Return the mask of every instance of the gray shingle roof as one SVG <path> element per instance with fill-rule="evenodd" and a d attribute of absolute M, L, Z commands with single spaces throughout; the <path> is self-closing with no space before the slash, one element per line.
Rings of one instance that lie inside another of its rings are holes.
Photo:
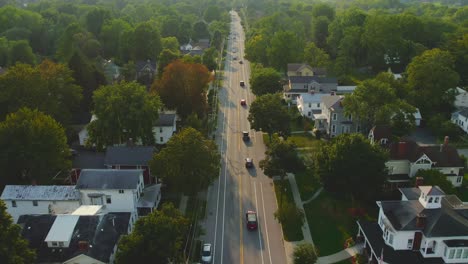
<path fill-rule="evenodd" d="M 328 83 L 337 84 L 337 80 L 336 78 L 332 78 L 313 76 L 290 76 L 289 79 L 291 83 L 310 83 L 314 81 L 318 83 Z"/>
<path fill-rule="evenodd" d="M 342 96 L 334 95 L 326 95 L 322 97 L 322 101 L 325 105 L 328 108 L 332 107 L 338 102 L 342 99 Z"/>
<path fill-rule="evenodd" d="M 421 192 L 419 188 L 399 188 L 399 191 L 409 200 L 418 200 Z"/>
<path fill-rule="evenodd" d="M 176 118 L 176 114 L 160 114 L 158 119 L 155 125 L 156 126 L 168 126 L 172 127 Z"/>
<path fill-rule="evenodd" d="M 148 165 L 150 160 L 151 160 L 154 152 L 154 148 L 146 146 L 109 146 L 106 150 L 106 154 L 104 164 L 109 165 L 128 165 L 132 166 L 143 165 Z"/>
<path fill-rule="evenodd" d="M 118 189 L 136 189 L 138 185 L 139 179 L 142 174 L 142 170 L 125 170 L 103 169 L 83 169 L 76 185 L 76 189 Z"/>
<path fill-rule="evenodd" d="M 79 191 L 75 190 L 75 186 L 57 186 L 53 185 L 49 186 L 48 185 L 44 186 L 22 185 L 6 185 L 0 198 L 3 200 L 40 200 L 44 201 L 47 200 L 51 201 L 68 200 L 80 200 L 80 195 Z"/>

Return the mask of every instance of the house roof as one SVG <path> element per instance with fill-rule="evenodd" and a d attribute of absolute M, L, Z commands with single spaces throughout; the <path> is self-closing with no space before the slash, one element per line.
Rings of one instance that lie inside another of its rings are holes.
<path fill-rule="evenodd" d="M 44 200 L 55 201 L 76 200 L 80 200 L 80 195 L 79 191 L 75 190 L 74 186 L 40 185 L 35 186 L 31 185 L 6 185 L 0 198 L 3 200 Z"/>
<path fill-rule="evenodd" d="M 306 65 L 310 67 L 308 64 L 302 63 L 288 63 L 287 66 L 287 71 L 296 71 L 300 69 L 301 68 Z"/>
<path fill-rule="evenodd" d="M 48 248 L 44 241 L 55 222 L 58 216 L 52 215 L 24 215 L 20 217 L 18 223 L 23 226 L 22 234 L 29 242 L 30 247 L 36 250 L 38 262 L 63 262 L 79 255 L 83 254 L 103 262 L 108 263 L 111 254 L 121 235 L 127 234 L 131 213 L 109 213 L 104 215 L 82 216 L 72 216 L 79 217 L 72 230 L 71 242 L 69 248 L 56 249 Z M 88 242 L 90 246 L 80 250 L 79 245 L 80 241 L 84 241 Z"/>
<path fill-rule="evenodd" d="M 57 215 L 57 216 L 44 241 L 47 242 L 66 242 L 70 240 L 72 236 L 73 232 L 78 221 L 79 217 L 78 215 Z"/>
<path fill-rule="evenodd" d="M 319 103 L 321 102 L 321 98 L 326 94 L 316 93 L 312 94 L 308 93 L 304 93 L 300 95 L 304 103 Z"/>
<path fill-rule="evenodd" d="M 453 206 L 443 197 L 442 199 L 441 208 L 426 209 L 420 204 L 419 200 L 399 201 L 381 201 L 380 206 L 390 222 L 396 230 L 421 230 L 426 237 L 449 237 L 468 236 L 468 209 L 463 207 L 459 208 Z M 424 214 L 426 217 L 426 223 L 424 228 L 420 228 L 416 226 L 416 219 L 419 214 Z"/>
<path fill-rule="evenodd" d="M 143 70 L 143 69 L 147 67 L 148 68 L 152 71 L 156 71 L 156 66 L 157 68 L 156 62 L 149 60 L 145 60 L 147 61 L 137 61 L 135 67 L 136 65 L 136 71 L 139 72 Z"/>
<path fill-rule="evenodd" d="M 344 98 L 342 96 L 334 95 L 325 95 L 322 97 L 322 101 L 324 105 L 328 108 L 335 107 L 339 101 L 340 101 Z"/>
<path fill-rule="evenodd" d="M 383 254 L 383 261 L 386 263 L 411 264 L 442 264 L 445 262 L 440 258 L 423 258 L 417 251 L 407 250 L 395 250 L 391 247 L 385 244 L 383 240 L 383 233 L 377 222 L 370 222 L 363 220 L 359 220 L 357 223 L 363 232 L 375 255 L 378 259 Z"/>
<path fill-rule="evenodd" d="M 142 170 L 126 170 L 104 169 L 83 169 L 76 185 L 76 189 L 136 189 L 138 185 L 140 177 L 142 174 Z"/>
<path fill-rule="evenodd" d="M 314 82 L 321 83 L 326 83 L 337 84 L 337 80 L 336 78 L 332 78 L 313 76 L 290 76 L 289 79 L 291 83 L 310 83 L 316 81 Z"/>
<path fill-rule="evenodd" d="M 414 187 L 412 188 L 399 188 L 399 190 L 402 194 L 403 195 L 409 200 L 418 200 L 420 196 L 421 190 L 418 188 L 414 188 Z"/>
<path fill-rule="evenodd" d="M 439 146 L 435 145 L 429 146 L 420 146 L 415 142 L 411 140 L 403 140 L 401 141 L 390 144 L 390 159 L 395 160 L 408 160 L 414 162 L 420 158 L 424 154 L 426 154 L 432 162 L 435 162 L 435 167 L 463 167 L 463 162 L 460 157 L 457 151 L 454 147 L 449 145 L 445 146 Z"/>
<path fill-rule="evenodd" d="M 427 194 L 425 195 L 438 196 L 443 196 L 446 194 L 437 186 L 419 186 L 419 189 L 423 192 Z"/>
<path fill-rule="evenodd" d="M 142 194 L 139 200 L 138 201 L 137 207 L 142 208 L 152 208 L 157 207 L 156 203 L 159 195 L 160 195 L 161 184 L 157 184 L 149 186 L 148 186 L 143 189 Z"/>
<path fill-rule="evenodd" d="M 153 147 L 145 146 L 110 146 L 106 148 L 106 152 L 104 164 L 109 165 L 127 165 L 132 166 L 143 165 L 147 166 L 152 158 L 153 157 L 154 149 Z"/>
<path fill-rule="evenodd" d="M 72 162 L 72 166 L 73 168 L 92 169 L 104 169 L 105 167 L 105 153 L 79 149 L 78 151 L 78 155 L 74 156 Z"/>
<path fill-rule="evenodd" d="M 156 126 L 165 126 L 172 127 L 174 124 L 175 119 L 176 121 L 176 114 L 159 114 L 159 117 L 155 125 Z"/>
<path fill-rule="evenodd" d="M 374 126 L 371 130 L 372 132 L 374 137 L 374 141 L 379 142 L 380 140 L 385 138 L 390 139 L 392 135 L 390 126 L 386 125 L 376 125 L 378 126 Z"/>
<path fill-rule="evenodd" d="M 468 117 L 468 108 L 463 108 L 462 110 L 457 112 L 458 114 L 459 115 L 464 117 Z"/>

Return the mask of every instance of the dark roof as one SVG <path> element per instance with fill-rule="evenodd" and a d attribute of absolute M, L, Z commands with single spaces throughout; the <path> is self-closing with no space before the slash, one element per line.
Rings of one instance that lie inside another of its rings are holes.
<path fill-rule="evenodd" d="M 392 175 L 388 175 L 387 180 L 389 182 L 406 182 L 410 181 L 410 178 L 408 174 L 390 174 Z"/>
<path fill-rule="evenodd" d="M 378 126 L 374 126 L 371 130 L 374 136 L 374 141 L 376 142 L 380 142 L 380 140 L 386 138 L 386 139 L 390 139 L 392 135 L 391 131 L 390 126 L 386 125 L 376 125 Z"/>
<path fill-rule="evenodd" d="M 312 68 L 312 69 L 314 73 L 314 75 L 322 76 L 326 76 L 327 74 L 327 70 L 326 68 L 316 67 L 314 68 Z"/>
<path fill-rule="evenodd" d="M 105 153 L 86 150 L 77 150 L 79 154 L 74 156 L 72 162 L 72 167 L 74 168 L 89 169 L 104 169 L 105 167 Z"/>
<path fill-rule="evenodd" d="M 468 236 L 468 209 L 463 208 L 459 209 L 455 209 L 445 198 L 442 198 L 442 203 L 441 208 L 429 209 L 425 209 L 418 200 L 400 201 L 381 201 L 380 205 L 383 211 L 394 228 L 398 230 L 422 230 L 422 231 L 426 237 L 449 237 Z M 416 227 L 416 216 L 423 213 L 426 216 L 425 227 L 423 228 Z"/>
<path fill-rule="evenodd" d="M 411 140 L 403 140 L 399 142 L 395 142 L 390 145 L 390 158 L 393 160 L 408 160 L 412 162 L 416 161 L 424 154 L 426 154 L 432 162 L 435 162 L 435 167 L 463 167 L 463 161 L 461 160 L 457 151 L 454 147 L 449 145 L 445 146 L 420 146 L 415 142 Z"/>
<path fill-rule="evenodd" d="M 159 117 L 155 125 L 156 126 L 168 126 L 172 127 L 174 125 L 174 121 L 176 118 L 176 114 L 159 114 Z"/>
<path fill-rule="evenodd" d="M 462 110 L 458 112 L 458 114 L 464 117 L 468 117 L 468 108 L 463 108 Z"/>
<path fill-rule="evenodd" d="M 431 188 L 427 195 L 438 196 L 443 196 L 446 194 L 437 186 L 431 186 Z"/>
<path fill-rule="evenodd" d="M 419 188 L 414 188 L 414 187 L 412 188 L 399 188 L 399 190 L 402 194 L 403 195 L 409 200 L 418 200 L 420 196 L 421 192 Z"/>
<path fill-rule="evenodd" d="M 155 72 L 157 67 L 156 62 L 149 60 L 145 61 L 137 61 L 136 64 L 136 71 L 138 72 L 142 71 L 145 67 L 149 68 L 152 72 Z"/>
<path fill-rule="evenodd" d="M 444 243 L 449 247 L 468 247 L 468 240 L 444 240 Z"/>
<path fill-rule="evenodd" d="M 302 89 L 289 89 L 285 90 L 285 93 L 307 93 L 308 91 L 308 89 L 304 88 L 300 88 Z"/>
<path fill-rule="evenodd" d="M 63 262 L 81 254 L 84 254 L 103 262 L 109 262 L 109 258 L 120 236 L 127 233 L 131 213 L 109 213 L 104 215 L 80 216 L 75 226 L 69 248 L 55 249 L 49 248 L 44 240 L 49 232 L 55 220 L 56 216 L 52 215 L 22 215 L 17 222 L 23 227 L 22 232 L 23 237 L 27 239 L 31 248 L 35 249 L 37 254 L 37 262 Z M 79 241 L 87 241 L 91 246 L 84 250 L 79 249 Z"/>
<path fill-rule="evenodd" d="M 318 83 L 328 83 L 337 84 L 337 79 L 335 78 L 330 78 L 314 76 L 290 76 L 289 79 L 291 83 L 310 83 L 314 81 Z"/>
<path fill-rule="evenodd" d="M 147 166 L 152 158 L 153 157 L 154 149 L 153 147 L 145 146 L 110 146 L 106 148 L 106 152 L 104 164 L 109 165 L 127 165 L 132 166 L 143 165 Z"/>
<path fill-rule="evenodd" d="M 382 231 L 377 222 L 370 222 L 361 220 L 357 222 L 364 234 L 367 240 L 374 252 L 376 258 L 380 258 L 380 256 L 383 252 L 383 258 L 385 263 L 400 264 L 444 264 L 442 258 L 423 258 L 419 251 L 405 250 L 395 250 L 391 247 L 385 244 L 383 239 Z"/>
<path fill-rule="evenodd" d="M 76 189 L 133 189 L 137 188 L 139 180 L 140 175 L 142 175 L 142 170 L 126 170 L 104 169 L 99 170 L 95 169 L 83 169 L 76 185 Z"/>
<path fill-rule="evenodd" d="M 308 66 L 307 64 L 301 63 L 288 63 L 287 66 L 287 71 L 296 71 L 302 67 L 303 65 L 307 65 Z"/>
<path fill-rule="evenodd" d="M 322 101 L 328 109 L 329 108 L 334 107 L 336 106 L 338 102 L 340 102 L 343 98 L 342 96 L 334 95 L 326 95 L 322 96 Z"/>

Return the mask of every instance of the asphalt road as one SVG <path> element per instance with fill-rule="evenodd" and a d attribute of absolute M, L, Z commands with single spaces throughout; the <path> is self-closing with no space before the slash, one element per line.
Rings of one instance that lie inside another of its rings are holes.
<path fill-rule="evenodd" d="M 222 264 L 230 264 L 234 263 L 247 264 L 286 263 L 286 259 L 281 228 L 275 219 L 273 215 L 277 207 L 272 180 L 265 176 L 259 167 L 258 161 L 264 158 L 265 147 L 261 133 L 250 130 L 250 125 L 247 119 L 249 105 L 254 99 L 249 87 L 250 65 L 243 57 L 244 53 L 244 34 L 238 14 L 232 11 L 232 18 L 231 33 L 228 44 L 228 51 L 226 60 L 224 81 L 219 93 L 220 109 L 218 116 L 218 132 L 216 137 L 222 156 L 222 164 L 219 179 L 208 189 L 207 216 L 205 223 L 205 242 L 213 244 L 213 263 Z M 245 214 L 247 210 L 253 210 L 257 212 L 258 220 L 258 231 L 249 231 L 246 227 Z M 247 170 L 244 165 L 246 156 L 253 158 L 254 168 Z M 245 129 L 250 132 L 251 139 L 250 143 L 245 143 L 242 139 L 242 133 Z M 245 99 L 247 103 L 246 107 L 240 105 L 241 99 Z M 241 80 L 245 81 L 245 87 L 240 86 Z M 238 61 L 243 60 L 243 65 Z"/>

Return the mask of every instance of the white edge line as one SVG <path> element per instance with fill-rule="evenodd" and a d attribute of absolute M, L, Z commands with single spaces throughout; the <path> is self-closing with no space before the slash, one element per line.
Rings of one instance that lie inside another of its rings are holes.
<path fill-rule="evenodd" d="M 262 200 L 263 208 L 264 220 L 266 236 L 267 245 L 269 258 L 270 259 L 270 263 L 272 263 L 271 253 L 270 249 L 269 240 L 268 229 L 266 221 L 265 210 L 264 198 L 262 185 L 260 182 L 260 187 Z"/>

